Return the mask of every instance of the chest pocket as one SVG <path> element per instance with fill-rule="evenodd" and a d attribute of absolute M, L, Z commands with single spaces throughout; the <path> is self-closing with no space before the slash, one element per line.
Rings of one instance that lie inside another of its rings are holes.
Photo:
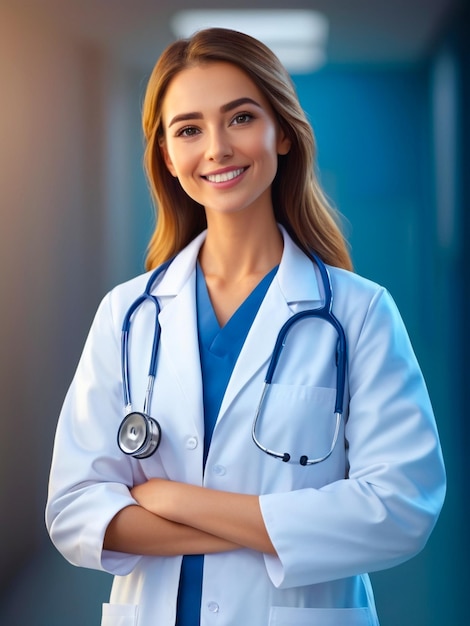
<path fill-rule="evenodd" d="M 334 409 L 336 394 L 336 390 L 331 388 L 302 385 L 271 384 L 267 392 L 257 426 L 257 437 L 261 444 L 270 449 L 280 453 L 288 452 L 292 459 L 297 461 L 304 455 L 311 459 L 324 457 L 329 453 L 335 436 L 336 420 Z"/>

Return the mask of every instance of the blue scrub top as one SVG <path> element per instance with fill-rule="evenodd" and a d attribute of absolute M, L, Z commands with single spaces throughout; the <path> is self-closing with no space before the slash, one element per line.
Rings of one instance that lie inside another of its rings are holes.
<path fill-rule="evenodd" d="M 224 395 L 235 364 L 255 317 L 276 272 L 278 267 L 273 268 L 260 282 L 223 327 L 219 324 L 211 302 L 202 270 L 197 263 L 196 282 L 196 294 L 198 333 L 203 389 L 205 439 L 204 440 L 204 467 L 207 457 L 213 431 Z M 176 626 L 200 626 L 200 609 L 202 589 L 202 580 L 204 559 L 203 555 L 188 555 L 183 557 L 178 598 Z"/>

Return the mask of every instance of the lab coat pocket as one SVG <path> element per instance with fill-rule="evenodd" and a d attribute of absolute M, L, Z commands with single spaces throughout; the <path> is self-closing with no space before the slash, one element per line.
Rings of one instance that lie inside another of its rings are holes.
<path fill-rule="evenodd" d="M 280 607 L 271 607 L 269 626 L 376 626 L 376 623 L 371 614 L 369 608 L 346 608 L 342 609 L 330 608 L 302 608 Z"/>
<path fill-rule="evenodd" d="M 268 390 L 258 424 L 257 433 L 259 441 L 268 448 L 289 453 L 292 459 L 299 460 L 304 454 L 310 458 L 319 458 L 329 454 L 335 435 L 335 429 L 336 423 L 334 409 L 336 390 L 331 388 L 306 385 L 290 385 L 272 384 Z"/>
<path fill-rule="evenodd" d="M 137 624 L 138 606 L 130 604 L 112 604 L 104 603 L 103 606 L 101 626 L 136 626 Z"/>

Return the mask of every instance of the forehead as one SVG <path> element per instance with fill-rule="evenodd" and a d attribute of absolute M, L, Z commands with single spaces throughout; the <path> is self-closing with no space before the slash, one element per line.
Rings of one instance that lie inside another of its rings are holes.
<path fill-rule="evenodd" d="M 262 106 L 270 109 L 269 103 L 250 76 L 234 64 L 223 62 L 214 62 L 194 66 L 180 71 L 170 82 L 163 100 L 162 111 L 164 121 L 171 114 L 189 111 L 200 111 L 211 108 L 218 108 L 224 104 L 245 96 L 253 98 Z"/>

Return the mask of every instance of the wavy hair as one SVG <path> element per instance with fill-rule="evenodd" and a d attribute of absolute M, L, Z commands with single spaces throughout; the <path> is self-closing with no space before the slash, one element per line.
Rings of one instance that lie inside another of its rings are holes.
<path fill-rule="evenodd" d="M 147 250 L 146 269 L 152 269 L 178 252 L 206 227 L 205 209 L 187 195 L 176 178 L 171 175 L 165 164 L 160 147 L 163 138 L 162 117 L 162 106 L 167 88 L 175 75 L 187 68 L 214 62 L 229 62 L 241 69 L 250 77 L 269 102 L 280 126 L 291 142 L 289 153 L 278 157 L 278 169 L 272 185 L 272 200 L 276 220 L 283 225 L 297 245 L 306 252 L 313 250 L 328 264 L 347 269 L 352 267 L 348 246 L 341 229 L 340 215 L 328 202 L 320 186 L 316 172 L 316 147 L 313 131 L 300 104 L 290 76 L 273 52 L 258 40 L 240 32 L 219 28 L 211 28 L 198 32 L 189 39 L 177 40 L 165 49 L 154 68 L 149 80 L 143 104 L 143 127 L 145 142 L 144 166 L 157 216 L 156 225 Z"/>

